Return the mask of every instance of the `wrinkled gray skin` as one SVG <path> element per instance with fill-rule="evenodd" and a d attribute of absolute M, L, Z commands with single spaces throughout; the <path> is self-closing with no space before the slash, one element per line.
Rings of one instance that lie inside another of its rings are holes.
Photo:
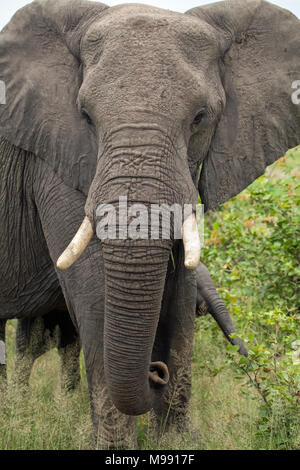
<path fill-rule="evenodd" d="M 56 346 L 61 359 L 62 383 L 64 390 L 74 390 L 80 381 L 80 344 L 79 337 L 64 304 L 60 307 L 41 317 L 23 318 L 18 321 L 16 340 L 16 380 L 18 384 L 28 386 L 34 361 L 52 348 Z M 195 271 L 197 288 L 196 315 L 203 316 L 210 313 L 216 321 L 227 339 L 233 344 L 240 346 L 239 353 L 247 356 L 247 351 L 240 338 L 230 338 L 237 333 L 224 303 L 214 285 L 208 270 L 201 262 Z M 0 339 L 5 342 L 5 320 L 0 322 Z M 4 376 L 5 368 L 1 369 L 0 363 L 0 371 Z"/>
<path fill-rule="evenodd" d="M 94 428 L 97 447 L 136 447 L 135 416 L 153 409 L 158 423 L 166 421 L 165 430 L 188 428 L 188 408 L 191 384 L 191 365 L 196 296 L 195 273 L 185 269 L 183 244 L 172 240 L 99 241 L 95 236 L 81 258 L 66 272 L 57 272 L 55 263 L 78 229 L 86 214 L 95 229 L 97 223 L 96 208 L 101 203 L 116 203 L 120 196 L 127 196 L 130 203 L 197 204 L 197 185 L 206 210 L 211 209 L 238 193 L 264 172 L 264 168 L 300 141 L 300 109 L 291 101 L 291 83 L 299 78 L 300 31 L 298 19 L 284 10 L 260 0 L 231 0 L 194 9 L 185 15 L 142 5 L 125 5 L 109 8 L 102 4 L 77 0 L 36 1 L 19 12 L 0 35 L 0 75 L 7 87 L 7 104 L 0 107 L 1 219 L 1 266 L 1 319 L 49 313 L 60 299 L 62 289 L 69 312 L 78 329 L 84 353 L 91 398 Z M 169 259 L 172 248 L 176 270 Z M 201 161 L 203 165 L 198 185 L 198 174 Z"/>
<path fill-rule="evenodd" d="M 203 316 L 210 313 L 217 322 L 227 340 L 231 342 L 231 344 L 239 346 L 239 353 L 245 356 L 248 356 L 247 350 L 241 339 L 236 337 L 230 338 L 237 333 L 226 307 L 211 278 L 208 270 L 204 264 L 200 263 L 196 270 L 197 293 L 196 310 L 196 315 Z"/>

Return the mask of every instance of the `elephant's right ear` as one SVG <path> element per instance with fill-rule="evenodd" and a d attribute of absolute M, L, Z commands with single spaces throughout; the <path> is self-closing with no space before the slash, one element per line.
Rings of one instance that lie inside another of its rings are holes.
<path fill-rule="evenodd" d="M 197 17 L 214 28 L 222 46 L 220 65 L 224 90 L 226 94 L 226 107 L 219 122 L 208 153 L 203 164 L 199 185 L 201 199 L 207 210 L 215 208 L 240 192 L 265 172 L 266 167 L 283 155 L 290 148 L 297 146 L 300 142 L 300 105 L 293 97 L 294 88 L 300 79 L 300 20 L 291 13 L 264 0 L 226 0 L 190 10 L 188 14 Z"/>
<path fill-rule="evenodd" d="M 0 34 L 0 80 L 5 86 L 6 104 L 0 104 L 0 135 L 16 146 L 33 153 L 47 162 L 68 185 L 87 193 L 95 170 L 97 151 L 97 146 L 94 135 L 78 110 L 77 98 L 81 82 L 81 66 L 79 54 L 81 38 L 92 20 L 100 16 L 107 7 L 103 4 L 84 0 L 38 0 L 18 11 L 11 21 Z"/>

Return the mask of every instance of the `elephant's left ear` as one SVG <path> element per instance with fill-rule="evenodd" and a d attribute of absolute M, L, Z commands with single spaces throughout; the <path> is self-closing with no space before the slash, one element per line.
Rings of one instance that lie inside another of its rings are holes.
<path fill-rule="evenodd" d="M 213 138 L 209 152 L 204 162 L 199 183 L 199 192 L 207 210 L 212 209 L 240 192 L 265 172 L 266 167 L 285 154 L 288 149 L 300 144 L 300 110 L 299 95 L 295 89 L 300 78 L 300 21 L 293 14 L 263 0 L 228 0 L 190 10 L 187 14 L 197 16 L 215 28 L 227 44 L 223 59 L 225 66 L 223 84 L 226 94 L 226 107 Z"/>
<path fill-rule="evenodd" d="M 66 184 L 87 193 L 95 171 L 97 155 L 97 144 L 93 133 L 80 114 L 77 99 L 82 79 L 80 53 L 80 40 L 92 20 L 99 18 L 108 7 L 102 3 L 83 0 L 36 0 L 17 12 L 10 22 L 0 34 L 0 80 L 5 86 L 6 103 L 0 103 L 0 135 L 12 144 L 40 157 L 59 175 Z"/>

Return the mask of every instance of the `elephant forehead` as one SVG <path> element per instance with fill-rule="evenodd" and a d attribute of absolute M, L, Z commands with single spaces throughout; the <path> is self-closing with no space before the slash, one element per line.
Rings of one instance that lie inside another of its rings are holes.
<path fill-rule="evenodd" d="M 215 31 L 206 23 L 192 16 L 143 5 L 122 5 L 118 7 L 111 8 L 99 19 L 93 22 L 87 32 L 82 42 L 82 50 L 87 51 L 95 49 L 95 46 L 101 46 L 105 40 L 110 41 L 110 45 L 120 48 L 120 44 L 126 46 L 129 42 L 131 49 L 143 47 L 149 49 L 156 45 L 162 50 L 169 49 L 171 45 L 181 40 L 189 42 L 189 47 L 194 42 L 197 48 L 201 48 L 201 44 L 205 45 L 206 51 L 210 46 L 214 49 L 217 44 L 217 39 L 215 35 Z"/>
<path fill-rule="evenodd" d="M 166 115 L 172 114 L 185 115 L 191 103 L 203 103 L 207 98 L 207 77 L 212 81 L 215 67 L 210 65 L 218 62 L 213 60 L 219 52 L 214 30 L 208 25 L 195 18 L 187 15 L 139 5 L 130 5 L 110 9 L 102 16 L 92 23 L 81 44 L 81 54 L 84 65 L 84 79 L 80 94 L 80 100 L 91 110 L 99 106 L 109 115 L 115 104 L 119 111 L 121 106 L 125 109 L 135 104 L 149 108 L 157 108 Z M 191 109 L 192 114 L 198 110 Z"/>

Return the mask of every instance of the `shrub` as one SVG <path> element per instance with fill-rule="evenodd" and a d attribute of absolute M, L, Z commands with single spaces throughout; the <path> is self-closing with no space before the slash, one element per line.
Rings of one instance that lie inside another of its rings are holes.
<path fill-rule="evenodd" d="M 233 369 L 237 379 L 245 382 L 245 377 L 250 388 L 243 387 L 242 392 L 262 401 L 256 425 L 256 448 L 279 449 L 300 449 L 300 327 L 299 292 L 300 256 L 299 248 L 300 230 L 300 147 L 289 152 L 278 162 L 268 169 L 267 173 L 256 181 L 245 191 L 206 217 L 206 247 L 203 260 L 207 265 L 225 301 L 233 314 L 238 331 L 249 347 L 249 359 L 237 355 L 238 346 L 227 346 L 227 357 L 219 367 L 210 372 L 216 375 L 229 367 Z M 216 335 L 216 326 L 211 322 L 206 322 L 205 327 L 211 336 Z"/>

